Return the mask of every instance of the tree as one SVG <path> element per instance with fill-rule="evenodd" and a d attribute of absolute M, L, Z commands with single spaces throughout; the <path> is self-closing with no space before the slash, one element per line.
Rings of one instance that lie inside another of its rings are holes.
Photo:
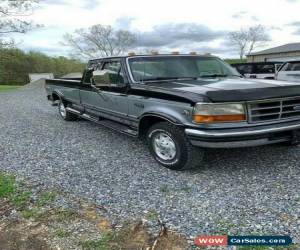
<path fill-rule="evenodd" d="M 32 9 L 34 5 L 39 0 L 1 0 L 0 3 L 0 47 L 6 47 L 13 46 L 15 43 L 13 39 L 9 35 L 12 33 L 25 33 L 30 30 L 36 26 L 30 21 L 23 20 L 22 17 L 28 16 L 28 15 L 32 14 Z"/>
<path fill-rule="evenodd" d="M 256 48 L 263 46 L 265 42 L 270 40 L 269 35 L 267 32 L 266 27 L 261 25 L 255 25 L 257 26 L 253 26 L 246 29 L 243 28 L 238 31 L 234 31 L 229 33 L 229 38 L 230 42 L 238 48 L 239 52 L 240 59 L 244 58 L 245 54 L 249 54 Z"/>
<path fill-rule="evenodd" d="M 23 85 L 28 83 L 28 73 L 43 73 L 47 72 L 52 73 L 57 77 L 60 77 L 66 74 L 76 72 L 82 72 L 85 66 L 83 62 L 76 60 L 63 57 L 50 57 L 42 53 L 38 52 L 30 52 L 26 53 L 20 49 L 12 48 L 0 48 L 0 84 L 4 84 Z"/>
<path fill-rule="evenodd" d="M 116 30 L 110 26 L 106 26 L 99 24 L 86 29 L 81 29 L 75 30 L 74 34 L 65 34 L 62 44 L 69 47 L 73 49 L 73 56 L 79 57 L 90 58 L 100 56 L 115 56 L 123 54 L 127 50 L 135 43 L 136 39 L 135 35 L 129 31 L 125 30 Z"/>

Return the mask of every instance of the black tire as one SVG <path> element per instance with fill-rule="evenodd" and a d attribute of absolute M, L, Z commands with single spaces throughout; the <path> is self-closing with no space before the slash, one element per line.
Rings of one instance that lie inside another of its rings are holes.
<path fill-rule="evenodd" d="M 58 110 L 61 117 L 63 119 L 66 121 L 74 121 L 78 119 L 78 116 L 76 114 L 70 113 L 70 112 L 66 110 L 66 106 L 67 106 L 65 102 L 62 100 L 61 99 L 58 105 Z"/>
<path fill-rule="evenodd" d="M 150 128 L 147 133 L 147 140 L 150 152 L 153 156 L 157 162 L 166 167 L 173 170 L 185 170 L 195 168 L 201 165 L 205 153 L 203 149 L 195 147 L 191 145 L 186 137 L 183 129 L 170 123 L 166 122 L 159 122 Z M 167 146 L 167 154 L 163 155 Z M 175 146 L 175 156 L 174 153 L 174 144 Z M 163 143 L 156 143 L 158 142 L 163 142 Z"/>
<path fill-rule="evenodd" d="M 294 147 L 300 145 L 300 142 L 294 143 L 296 142 L 288 141 L 287 142 L 283 142 L 278 145 L 285 146 L 289 146 Z"/>

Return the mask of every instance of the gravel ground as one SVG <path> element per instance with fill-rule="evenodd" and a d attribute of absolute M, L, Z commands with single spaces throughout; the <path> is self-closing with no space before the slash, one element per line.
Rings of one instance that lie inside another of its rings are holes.
<path fill-rule="evenodd" d="M 59 118 L 57 107 L 52 107 L 46 100 L 46 94 L 41 84 L 32 84 L 20 90 L 0 93 L 0 169 L 24 176 L 34 181 L 41 182 L 49 188 L 59 188 L 70 194 L 87 198 L 107 208 L 109 216 L 116 221 L 128 218 L 144 217 L 154 221 L 158 215 L 170 227 L 189 236 L 200 234 L 225 233 L 242 235 L 259 233 L 268 234 L 289 234 L 299 243 L 300 215 L 300 195 L 299 191 L 300 177 L 300 147 L 271 146 L 241 149 L 208 150 L 204 164 L 201 168 L 193 171 L 177 172 L 166 169 L 158 165 L 150 156 L 146 147 L 142 142 L 86 121 L 66 122 Z"/>

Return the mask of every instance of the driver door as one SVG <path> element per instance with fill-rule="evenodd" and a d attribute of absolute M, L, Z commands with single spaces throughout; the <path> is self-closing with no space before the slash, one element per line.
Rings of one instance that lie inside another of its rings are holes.
<path fill-rule="evenodd" d="M 121 61 L 118 59 L 113 59 L 111 60 L 106 60 L 100 65 L 96 69 L 93 73 L 92 81 L 95 87 L 96 87 L 100 90 L 93 89 L 92 91 L 85 91 L 81 94 L 82 102 L 86 109 L 91 112 L 91 108 L 97 115 L 102 117 L 120 122 L 126 122 L 128 117 L 128 104 L 126 91 L 127 89 L 127 82 L 124 76 Z"/>

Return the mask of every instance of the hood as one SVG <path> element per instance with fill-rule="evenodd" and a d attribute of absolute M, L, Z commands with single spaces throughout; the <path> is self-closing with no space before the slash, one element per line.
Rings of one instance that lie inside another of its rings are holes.
<path fill-rule="evenodd" d="M 186 80 L 180 80 L 164 82 L 148 83 L 147 85 L 154 87 L 177 91 L 180 91 L 188 93 L 198 94 L 202 96 L 206 96 L 211 102 L 228 102 L 247 101 L 294 96 L 300 96 L 300 83 L 271 80 L 256 80 L 234 77 L 232 78 L 212 78 L 208 79 Z"/>

